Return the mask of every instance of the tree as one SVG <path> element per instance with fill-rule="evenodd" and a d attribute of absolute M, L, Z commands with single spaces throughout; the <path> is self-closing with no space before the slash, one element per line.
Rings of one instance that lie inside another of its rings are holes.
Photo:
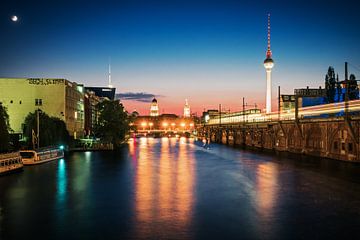
<path fill-rule="evenodd" d="M 96 136 L 101 138 L 100 139 L 105 142 L 112 143 L 114 147 L 118 147 L 121 142 L 125 139 L 125 137 L 129 131 L 129 118 L 122 105 L 118 100 L 114 100 L 110 101 L 106 100 L 101 102 L 97 104 L 97 110 L 99 114 L 98 120 L 94 130 Z"/>
<path fill-rule="evenodd" d="M 9 139 L 10 141 L 9 132 L 10 128 L 9 123 L 9 117 L 7 113 L 6 108 L 0 104 L 0 152 L 5 152 L 9 151 Z"/>
<path fill-rule="evenodd" d="M 349 80 L 349 91 L 348 89 L 349 96 L 349 100 L 355 100 L 359 98 L 359 90 L 355 75 L 353 74 L 351 74 Z"/>
<path fill-rule="evenodd" d="M 328 69 L 327 75 L 325 77 L 325 87 L 326 91 L 327 99 L 329 103 L 333 103 L 335 102 L 336 88 L 336 82 L 334 68 L 330 66 Z"/>
<path fill-rule="evenodd" d="M 40 147 L 44 147 L 56 145 L 61 145 L 69 143 L 69 134 L 66 128 L 65 122 L 58 118 L 48 116 L 45 112 L 39 112 L 39 119 L 40 123 L 39 127 L 40 137 Z M 28 147 L 32 147 L 33 145 L 32 141 L 33 133 L 37 134 L 37 113 L 36 111 L 33 113 L 29 113 L 25 119 L 24 126 L 25 124 L 24 130 L 24 134 L 27 140 Z"/>

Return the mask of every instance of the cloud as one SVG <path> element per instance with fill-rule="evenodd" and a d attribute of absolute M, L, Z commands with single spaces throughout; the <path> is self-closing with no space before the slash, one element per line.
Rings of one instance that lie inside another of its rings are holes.
<path fill-rule="evenodd" d="M 116 94 L 116 98 L 122 100 L 131 100 L 141 102 L 151 102 L 154 97 L 159 97 L 159 95 L 155 95 L 150 93 L 141 92 L 139 93 L 127 92 L 125 93 L 118 93 Z"/>

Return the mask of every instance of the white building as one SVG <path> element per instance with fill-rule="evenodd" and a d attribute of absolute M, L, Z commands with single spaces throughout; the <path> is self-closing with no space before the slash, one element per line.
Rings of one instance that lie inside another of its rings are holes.
<path fill-rule="evenodd" d="M 159 116 L 159 109 L 157 100 L 154 98 L 152 101 L 150 108 L 150 116 Z"/>

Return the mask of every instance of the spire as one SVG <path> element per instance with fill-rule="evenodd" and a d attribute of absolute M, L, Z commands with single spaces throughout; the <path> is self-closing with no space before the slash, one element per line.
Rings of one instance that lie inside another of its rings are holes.
<path fill-rule="evenodd" d="M 110 88 L 114 87 L 112 86 L 111 75 L 111 61 L 109 58 L 109 65 L 108 80 L 108 87 Z"/>
<path fill-rule="evenodd" d="M 267 38 L 268 42 L 267 47 L 266 58 L 270 58 L 272 57 L 271 46 L 271 34 L 270 29 L 271 31 L 270 18 L 270 12 L 268 15 L 268 29 Z"/>
<path fill-rule="evenodd" d="M 190 117 L 191 113 L 190 112 L 190 107 L 188 103 L 188 99 L 185 99 L 184 112 L 184 116 L 183 114 L 184 118 L 186 118 Z"/>

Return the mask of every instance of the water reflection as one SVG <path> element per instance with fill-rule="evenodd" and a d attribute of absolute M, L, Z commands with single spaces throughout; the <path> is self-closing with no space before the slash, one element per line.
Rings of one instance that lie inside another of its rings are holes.
<path fill-rule="evenodd" d="M 135 173 L 135 225 L 136 238 L 147 238 L 151 235 L 162 235 L 168 238 L 179 238 L 188 231 L 190 221 L 194 202 L 194 160 L 192 155 L 188 148 L 193 146 L 184 141 L 174 138 L 162 138 L 160 145 L 160 156 L 154 160 L 154 153 L 148 150 L 152 149 L 154 144 L 158 144 L 156 139 L 140 139 L 138 151 L 139 151 Z"/>
<path fill-rule="evenodd" d="M 278 187 L 278 170 L 276 165 L 272 163 L 266 162 L 268 163 L 262 163 L 257 166 L 256 193 L 257 209 L 260 215 L 264 220 L 268 220 L 272 217 L 273 211 L 277 203 Z"/>
<path fill-rule="evenodd" d="M 26 168 L 24 172 L 0 178 L 0 239 L 23 239 L 41 234 L 40 238 L 63 239 L 256 239 L 328 239 L 340 232 L 344 239 L 359 239 L 360 215 L 360 169 L 358 165 L 346 165 L 342 163 L 317 164 L 315 168 L 305 161 L 300 167 L 298 158 L 294 165 L 289 158 L 282 160 L 274 156 L 242 151 L 214 144 L 208 150 L 188 139 L 165 138 L 161 139 L 144 138 L 132 141 L 117 152 L 99 152 L 71 153 L 66 159 Z M 336 172 L 345 170 L 350 181 L 340 178 Z M 353 174 L 349 174 L 349 168 L 353 170 Z"/>
<path fill-rule="evenodd" d="M 56 179 L 57 187 L 57 198 L 58 204 L 62 204 L 63 203 L 66 196 L 67 179 L 66 172 L 66 164 L 64 159 L 60 159 L 58 164 L 57 173 L 57 181 Z"/>

